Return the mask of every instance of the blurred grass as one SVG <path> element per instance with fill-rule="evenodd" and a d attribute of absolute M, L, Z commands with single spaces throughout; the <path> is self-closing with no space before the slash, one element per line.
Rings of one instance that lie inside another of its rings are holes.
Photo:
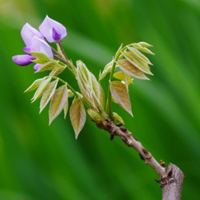
<path fill-rule="evenodd" d="M 39 102 L 30 105 L 31 94 L 22 94 L 38 75 L 34 74 L 31 66 L 22 68 L 12 63 L 11 56 L 22 53 L 24 45 L 20 35 L 21 27 L 27 22 L 37 28 L 46 14 L 65 25 L 68 31 L 68 35 L 63 44 L 69 57 L 75 61 L 81 59 L 96 76 L 106 63 L 110 61 L 121 43 L 127 44 L 132 42 L 145 41 L 154 45 L 155 56 L 150 58 L 154 64 L 152 70 L 154 74 L 150 81 L 135 80 L 135 84 L 131 88 L 131 97 L 133 108 L 134 118 L 132 118 L 119 107 L 115 106 L 117 112 L 123 116 L 127 126 L 133 133 L 156 158 L 177 164 L 183 171 L 185 175 L 182 199 L 199 199 L 200 175 L 199 171 L 200 163 L 200 99 L 199 86 L 200 70 L 199 66 L 200 60 L 199 54 L 200 50 L 200 2 L 185 0 L 159 0 L 146 1 L 128 0 L 88 0 L 82 1 L 56 0 L 29 0 L 25 2 L 21 0 L 0 0 L 0 64 L 1 68 L 0 79 L 0 110 L 0 200 L 58 200 L 79 199 L 83 200 L 92 199 L 96 200 L 139 199 L 151 200 L 162 198 L 160 189 L 153 179 L 157 177 L 153 170 L 138 159 L 137 153 L 127 147 L 117 138 L 110 143 L 108 134 L 99 130 L 89 120 L 79 138 L 76 142 L 68 117 L 65 121 L 61 116 L 48 127 L 48 113 L 47 109 L 39 116 Z M 75 83 L 66 73 L 67 80 Z M 106 80 L 102 83 L 106 88 Z"/>

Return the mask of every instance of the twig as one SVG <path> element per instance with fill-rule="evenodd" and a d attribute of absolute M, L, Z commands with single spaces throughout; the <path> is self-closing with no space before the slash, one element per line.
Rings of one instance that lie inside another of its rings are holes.
<path fill-rule="evenodd" d="M 107 131 L 111 134 L 111 140 L 112 138 L 113 140 L 114 136 L 119 136 L 126 145 L 133 148 L 138 152 L 140 157 L 145 163 L 153 168 L 155 172 L 159 175 L 160 179 L 161 180 L 155 180 L 160 183 L 160 187 L 162 188 L 162 196 L 163 196 L 162 200 L 179 200 L 181 199 L 182 187 L 184 177 L 183 173 L 176 165 L 172 164 L 169 165 L 168 169 L 167 170 L 165 164 L 162 160 L 159 164 L 149 151 L 148 152 L 136 138 L 132 136 L 132 133 L 124 127 L 119 127 L 122 125 L 120 124 L 114 124 L 113 120 L 105 119 L 106 125 L 106 126 L 102 125 L 102 126 L 98 125 L 98 127 L 103 129 Z"/>

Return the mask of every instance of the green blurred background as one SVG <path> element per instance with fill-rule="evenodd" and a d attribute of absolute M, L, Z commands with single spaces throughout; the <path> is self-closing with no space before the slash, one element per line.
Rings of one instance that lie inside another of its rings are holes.
<path fill-rule="evenodd" d="M 157 55 L 149 57 L 154 64 L 152 68 L 153 76 L 150 81 L 134 80 L 135 84 L 130 88 L 134 118 L 131 117 L 120 108 L 115 106 L 117 112 L 123 116 L 127 127 L 158 160 L 163 159 L 167 164 L 171 162 L 179 166 L 185 174 L 182 199 L 200 199 L 199 187 L 200 183 L 200 96 L 199 88 L 200 68 L 200 0 L 87 0 L 82 1 L 62 0 L 0 0 L 0 125 L 0 200 L 122 200 L 150 200 L 161 199 L 161 190 L 153 178 L 159 178 L 154 171 L 140 160 L 137 153 L 132 148 L 127 148 L 119 138 L 115 138 L 111 143 L 109 139 L 109 134 L 97 129 L 95 125 L 88 120 L 77 141 L 76 141 L 68 116 L 65 121 L 61 115 L 49 127 L 47 107 L 39 116 L 39 101 L 31 104 L 30 99 L 34 93 L 23 94 L 23 91 L 37 78 L 45 74 L 34 74 L 31 66 L 22 68 L 14 64 L 11 59 L 13 55 L 22 54 L 23 42 L 20 36 L 20 30 L 26 22 L 37 28 L 47 14 L 67 27 L 68 35 L 63 42 L 67 55 L 75 61 L 81 59 L 96 76 L 105 64 L 109 62 L 121 43 L 128 44 L 133 42 L 146 41 L 154 46 L 152 50 Z M 68 74 L 64 72 L 63 77 L 73 84 L 75 83 Z M 105 89 L 106 81 L 102 81 Z"/>

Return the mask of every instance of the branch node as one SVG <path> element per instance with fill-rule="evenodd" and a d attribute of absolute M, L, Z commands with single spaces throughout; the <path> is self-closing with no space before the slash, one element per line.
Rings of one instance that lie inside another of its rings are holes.
<path fill-rule="evenodd" d="M 142 148 L 142 152 L 146 155 L 148 155 L 148 151 L 144 148 Z"/>
<path fill-rule="evenodd" d="M 145 157 L 145 159 L 151 159 L 152 156 L 150 152 L 149 152 L 144 148 L 142 148 L 142 152 L 144 153 Z M 145 161 L 145 163 L 146 163 L 146 162 Z"/>
<path fill-rule="evenodd" d="M 170 179 L 172 176 L 172 169 L 171 169 L 167 172 L 167 175 Z"/>
<path fill-rule="evenodd" d="M 109 122 L 109 119 L 108 118 L 104 118 L 104 121 Z"/>
<path fill-rule="evenodd" d="M 166 163 L 165 162 L 161 160 L 160 163 L 161 166 L 166 169 Z"/>
<path fill-rule="evenodd" d="M 145 160 L 143 156 L 140 154 L 139 153 L 139 157 L 144 161 Z"/>
<path fill-rule="evenodd" d="M 133 138 L 137 141 L 139 140 L 137 138 L 133 136 Z"/>
<path fill-rule="evenodd" d="M 120 122 L 115 125 L 119 127 L 123 125 L 124 124 Z"/>
<path fill-rule="evenodd" d="M 160 183 L 160 180 L 158 179 L 153 179 L 158 183 Z"/>
<path fill-rule="evenodd" d="M 127 132 L 127 129 L 124 127 L 120 127 L 120 130 L 125 133 Z"/>
<path fill-rule="evenodd" d="M 121 137 L 122 140 L 125 144 L 127 140 L 127 138 L 123 136 L 122 136 Z"/>
<path fill-rule="evenodd" d="M 131 147 L 131 141 L 128 140 L 127 137 L 123 136 L 121 136 L 122 141 L 129 147 Z"/>
<path fill-rule="evenodd" d="M 176 181 L 175 178 L 170 178 L 169 181 L 170 184 L 175 182 Z"/>
<path fill-rule="evenodd" d="M 131 141 L 130 140 L 126 140 L 126 145 L 129 147 L 131 147 Z"/>
<path fill-rule="evenodd" d="M 130 137 L 132 134 L 132 132 L 128 131 L 127 133 Z M 134 139 L 135 139 L 135 138 L 134 137 Z M 137 139 L 136 140 L 137 142 Z"/>

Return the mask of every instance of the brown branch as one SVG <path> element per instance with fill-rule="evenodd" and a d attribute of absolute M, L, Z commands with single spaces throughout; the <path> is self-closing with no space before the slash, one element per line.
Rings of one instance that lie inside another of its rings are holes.
<path fill-rule="evenodd" d="M 166 177 L 162 177 L 160 181 L 160 185 L 162 188 L 162 192 L 163 198 L 161 199 L 166 200 L 179 200 L 181 199 L 182 187 L 184 176 L 182 171 L 175 165 L 170 163 L 170 164 L 167 170 Z"/>
<path fill-rule="evenodd" d="M 162 196 L 163 196 L 162 200 L 180 200 L 181 198 L 182 189 L 182 185 L 184 177 L 183 173 L 178 167 L 173 164 L 169 165 L 168 169 L 167 170 L 165 164 L 162 160 L 159 164 L 156 160 L 151 154 L 152 153 L 148 152 L 136 138 L 131 135 L 133 134 L 124 127 L 119 127 L 123 124 L 119 123 L 120 124 L 114 124 L 113 120 L 105 119 L 106 125 L 106 126 L 102 124 L 98 124 L 98 127 L 103 129 L 107 131 L 111 134 L 111 141 L 114 137 L 115 136 L 119 136 L 126 145 L 133 148 L 138 152 L 140 157 L 145 163 L 153 168 L 155 172 L 159 175 L 160 179 L 161 180 L 155 180 L 160 183 L 160 187 L 162 188 Z"/>

